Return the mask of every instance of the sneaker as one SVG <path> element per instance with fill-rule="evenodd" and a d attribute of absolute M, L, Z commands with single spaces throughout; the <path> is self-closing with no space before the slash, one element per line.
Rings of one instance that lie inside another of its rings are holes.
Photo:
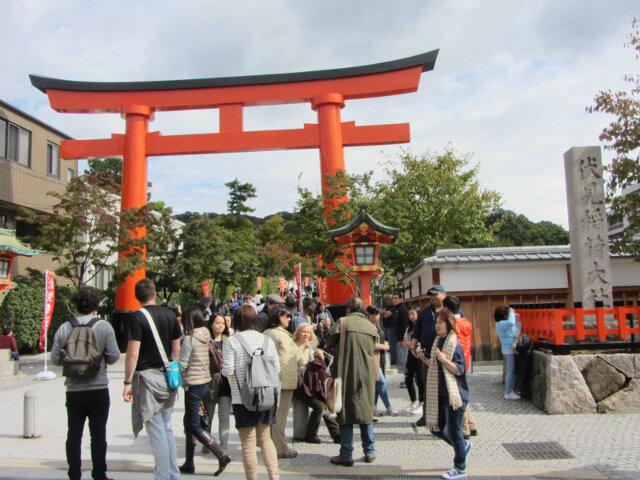
<path fill-rule="evenodd" d="M 380 417 L 384 416 L 385 415 L 385 411 L 377 409 L 375 409 L 374 414 L 375 416 Z"/>
<path fill-rule="evenodd" d="M 518 400 L 522 397 L 515 392 L 510 392 L 512 393 L 505 394 L 504 397 L 505 399 L 512 400 Z"/>
<path fill-rule="evenodd" d="M 412 409 L 411 414 L 416 415 L 420 414 L 421 415 L 423 411 L 423 407 L 419 405 L 417 405 Z"/>
<path fill-rule="evenodd" d="M 454 468 L 442 475 L 441 479 L 442 478 L 446 480 L 460 479 L 467 478 L 467 473 L 465 472 L 460 472 L 458 471 Z"/>
<path fill-rule="evenodd" d="M 399 387 L 402 389 L 406 389 L 406 381 L 405 383 L 404 381 L 400 383 Z"/>
<path fill-rule="evenodd" d="M 394 410 L 390 407 L 388 407 L 386 411 L 386 414 L 392 417 L 394 417 L 398 416 L 398 412 Z"/>

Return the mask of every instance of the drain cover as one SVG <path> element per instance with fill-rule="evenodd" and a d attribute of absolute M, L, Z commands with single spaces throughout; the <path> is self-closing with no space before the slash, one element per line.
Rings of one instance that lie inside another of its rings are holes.
<path fill-rule="evenodd" d="M 502 445 L 512 456 L 515 460 L 537 460 L 560 459 L 567 459 L 574 458 L 568 451 L 561 446 L 558 442 L 553 441 L 551 442 L 531 442 L 509 443 L 503 443 Z"/>

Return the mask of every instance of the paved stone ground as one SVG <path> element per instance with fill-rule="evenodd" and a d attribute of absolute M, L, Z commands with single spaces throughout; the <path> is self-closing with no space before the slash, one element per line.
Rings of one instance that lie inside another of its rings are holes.
<path fill-rule="evenodd" d="M 565 478 L 627 480 L 640 478 L 640 414 L 612 415 L 577 415 L 549 416 L 524 400 L 504 401 L 500 364 L 479 365 L 469 377 L 473 411 L 479 432 L 468 460 L 469 479 Z M 63 378 L 45 382 L 33 382 L 32 377 L 42 366 L 29 366 L 33 359 L 23 365 L 24 375 L 18 379 L 0 382 L 0 408 L 3 420 L 0 424 L 0 479 L 66 479 L 64 444 L 66 433 Z M 295 442 L 291 444 L 300 454 L 296 459 L 280 460 L 281 479 L 335 479 L 350 478 L 354 479 L 437 478 L 452 466 L 452 448 L 430 435 L 425 429 L 412 426 L 417 416 L 384 417 L 375 426 L 376 447 L 378 458 L 375 464 L 358 463 L 351 469 L 328 464 L 328 457 L 338 453 L 338 446 L 331 443 L 325 427 L 321 425 L 320 436 L 328 442 L 316 445 Z M 112 406 L 108 427 L 108 460 L 111 476 L 120 480 L 151 479 L 152 459 L 145 434 L 134 440 L 130 426 L 130 408 L 120 397 L 125 365 L 122 360 L 110 369 Z M 516 460 L 501 444 L 520 442 L 556 442 L 574 457 L 569 459 L 533 460 Z M 30 388 L 40 396 L 40 438 L 23 439 L 22 413 L 24 392 Z M 407 391 L 399 388 L 403 376 L 392 372 L 388 377 L 391 402 L 397 410 L 408 404 Z M 183 411 L 181 397 L 174 412 L 174 429 L 177 439 L 179 459 L 184 455 L 184 439 L 181 428 Z M 216 463 L 210 455 L 196 458 L 198 474 L 190 478 L 204 478 L 214 472 Z M 241 461 L 234 461 L 220 478 L 235 479 L 244 478 Z M 232 424 L 230 452 L 236 459 L 240 459 L 239 441 Z M 90 459 L 87 431 L 83 448 L 83 459 Z M 360 442 L 355 441 L 356 461 L 362 457 Z M 287 432 L 292 437 L 292 418 L 290 414 Z M 267 478 L 263 471 L 259 478 Z"/>

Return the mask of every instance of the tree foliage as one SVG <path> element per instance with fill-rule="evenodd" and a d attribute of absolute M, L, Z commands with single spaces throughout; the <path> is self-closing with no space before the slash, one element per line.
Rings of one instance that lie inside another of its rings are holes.
<path fill-rule="evenodd" d="M 488 227 L 493 231 L 493 236 L 488 242 L 480 243 L 469 243 L 462 246 L 469 247 L 510 246 L 560 245 L 565 245 L 569 243 L 569 233 L 561 226 L 548 221 L 543 221 L 535 223 L 522 214 L 518 214 L 510 210 L 498 209 L 490 214 L 487 218 L 486 222 Z"/>
<path fill-rule="evenodd" d="M 607 195 L 611 213 L 609 219 L 611 223 L 618 223 L 626 219 L 628 223 L 623 236 L 611 246 L 613 251 L 633 254 L 636 259 L 640 261 L 640 193 L 625 195 L 625 189 L 640 183 L 640 74 L 628 74 L 622 78 L 628 83 L 629 89 L 625 91 L 604 90 L 599 92 L 594 99 L 594 105 L 587 108 L 588 112 L 601 112 L 613 115 L 617 118 L 605 128 L 599 137 L 601 141 L 606 142 L 605 147 L 615 152 L 615 156 L 608 167 Z M 635 18 L 632 23 L 632 29 L 629 42 L 624 45 L 634 50 L 636 59 L 640 59 L 640 19 Z"/>
<path fill-rule="evenodd" d="M 116 157 L 112 157 L 108 158 L 92 158 L 88 160 L 88 168 L 84 173 L 95 178 L 96 183 L 103 188 L 110 188 L 115 187 L 120 190 L 122 182 L 122 170 L 123 162 L 122 158 Z"/>
<path fill-rule="evenodd" d="M 25 210 L 23 218 L 27 222 L 38 225 L 39 234 L 28 239 L 31 245 L 52 254 L 59 265 L 55 273 L 68 279 L 76 288 L 91 281 L 114 262 L 118 254 L 122 255 L 114 281 L 119 285 L 129 274 L 142 266 L 145 249 L 150 238 L 158 245 L 162 236 L 141 237 L 135 229 L 142 227 L 153 233 L 159 229 L 159 219 L 153 213 L 150 205 L 126 211 L 118 218 L 120 202 L 114 185 L 106 180 L 87 175 L 72 178 L 64 193 L 50 192 L 49 195 L 57 199 L 57 203 L 53 206 L 53 214 L 40 214 Z"/>

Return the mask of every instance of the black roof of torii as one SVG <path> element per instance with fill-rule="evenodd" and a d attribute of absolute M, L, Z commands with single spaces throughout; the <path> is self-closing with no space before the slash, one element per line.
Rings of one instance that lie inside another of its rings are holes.
<path fill-rule="evenodd" d="M 362 66 L 292 73 L 258 75 L 231 77 L 176 80 L 125 82 L 94 82 L 74 81 L 47 77 L 31 74 L 29 75 L 32 85 L 45 93 L 49 89 L 76 91 L 99 91 L 104 92 L 131 91 L 172 90 L 219 87 L 262 85 L 354 77 L 400 70 L 418 66 L 422 66 L 423 72 L 433 70 L 439 49 L 402 59 Z"/>

